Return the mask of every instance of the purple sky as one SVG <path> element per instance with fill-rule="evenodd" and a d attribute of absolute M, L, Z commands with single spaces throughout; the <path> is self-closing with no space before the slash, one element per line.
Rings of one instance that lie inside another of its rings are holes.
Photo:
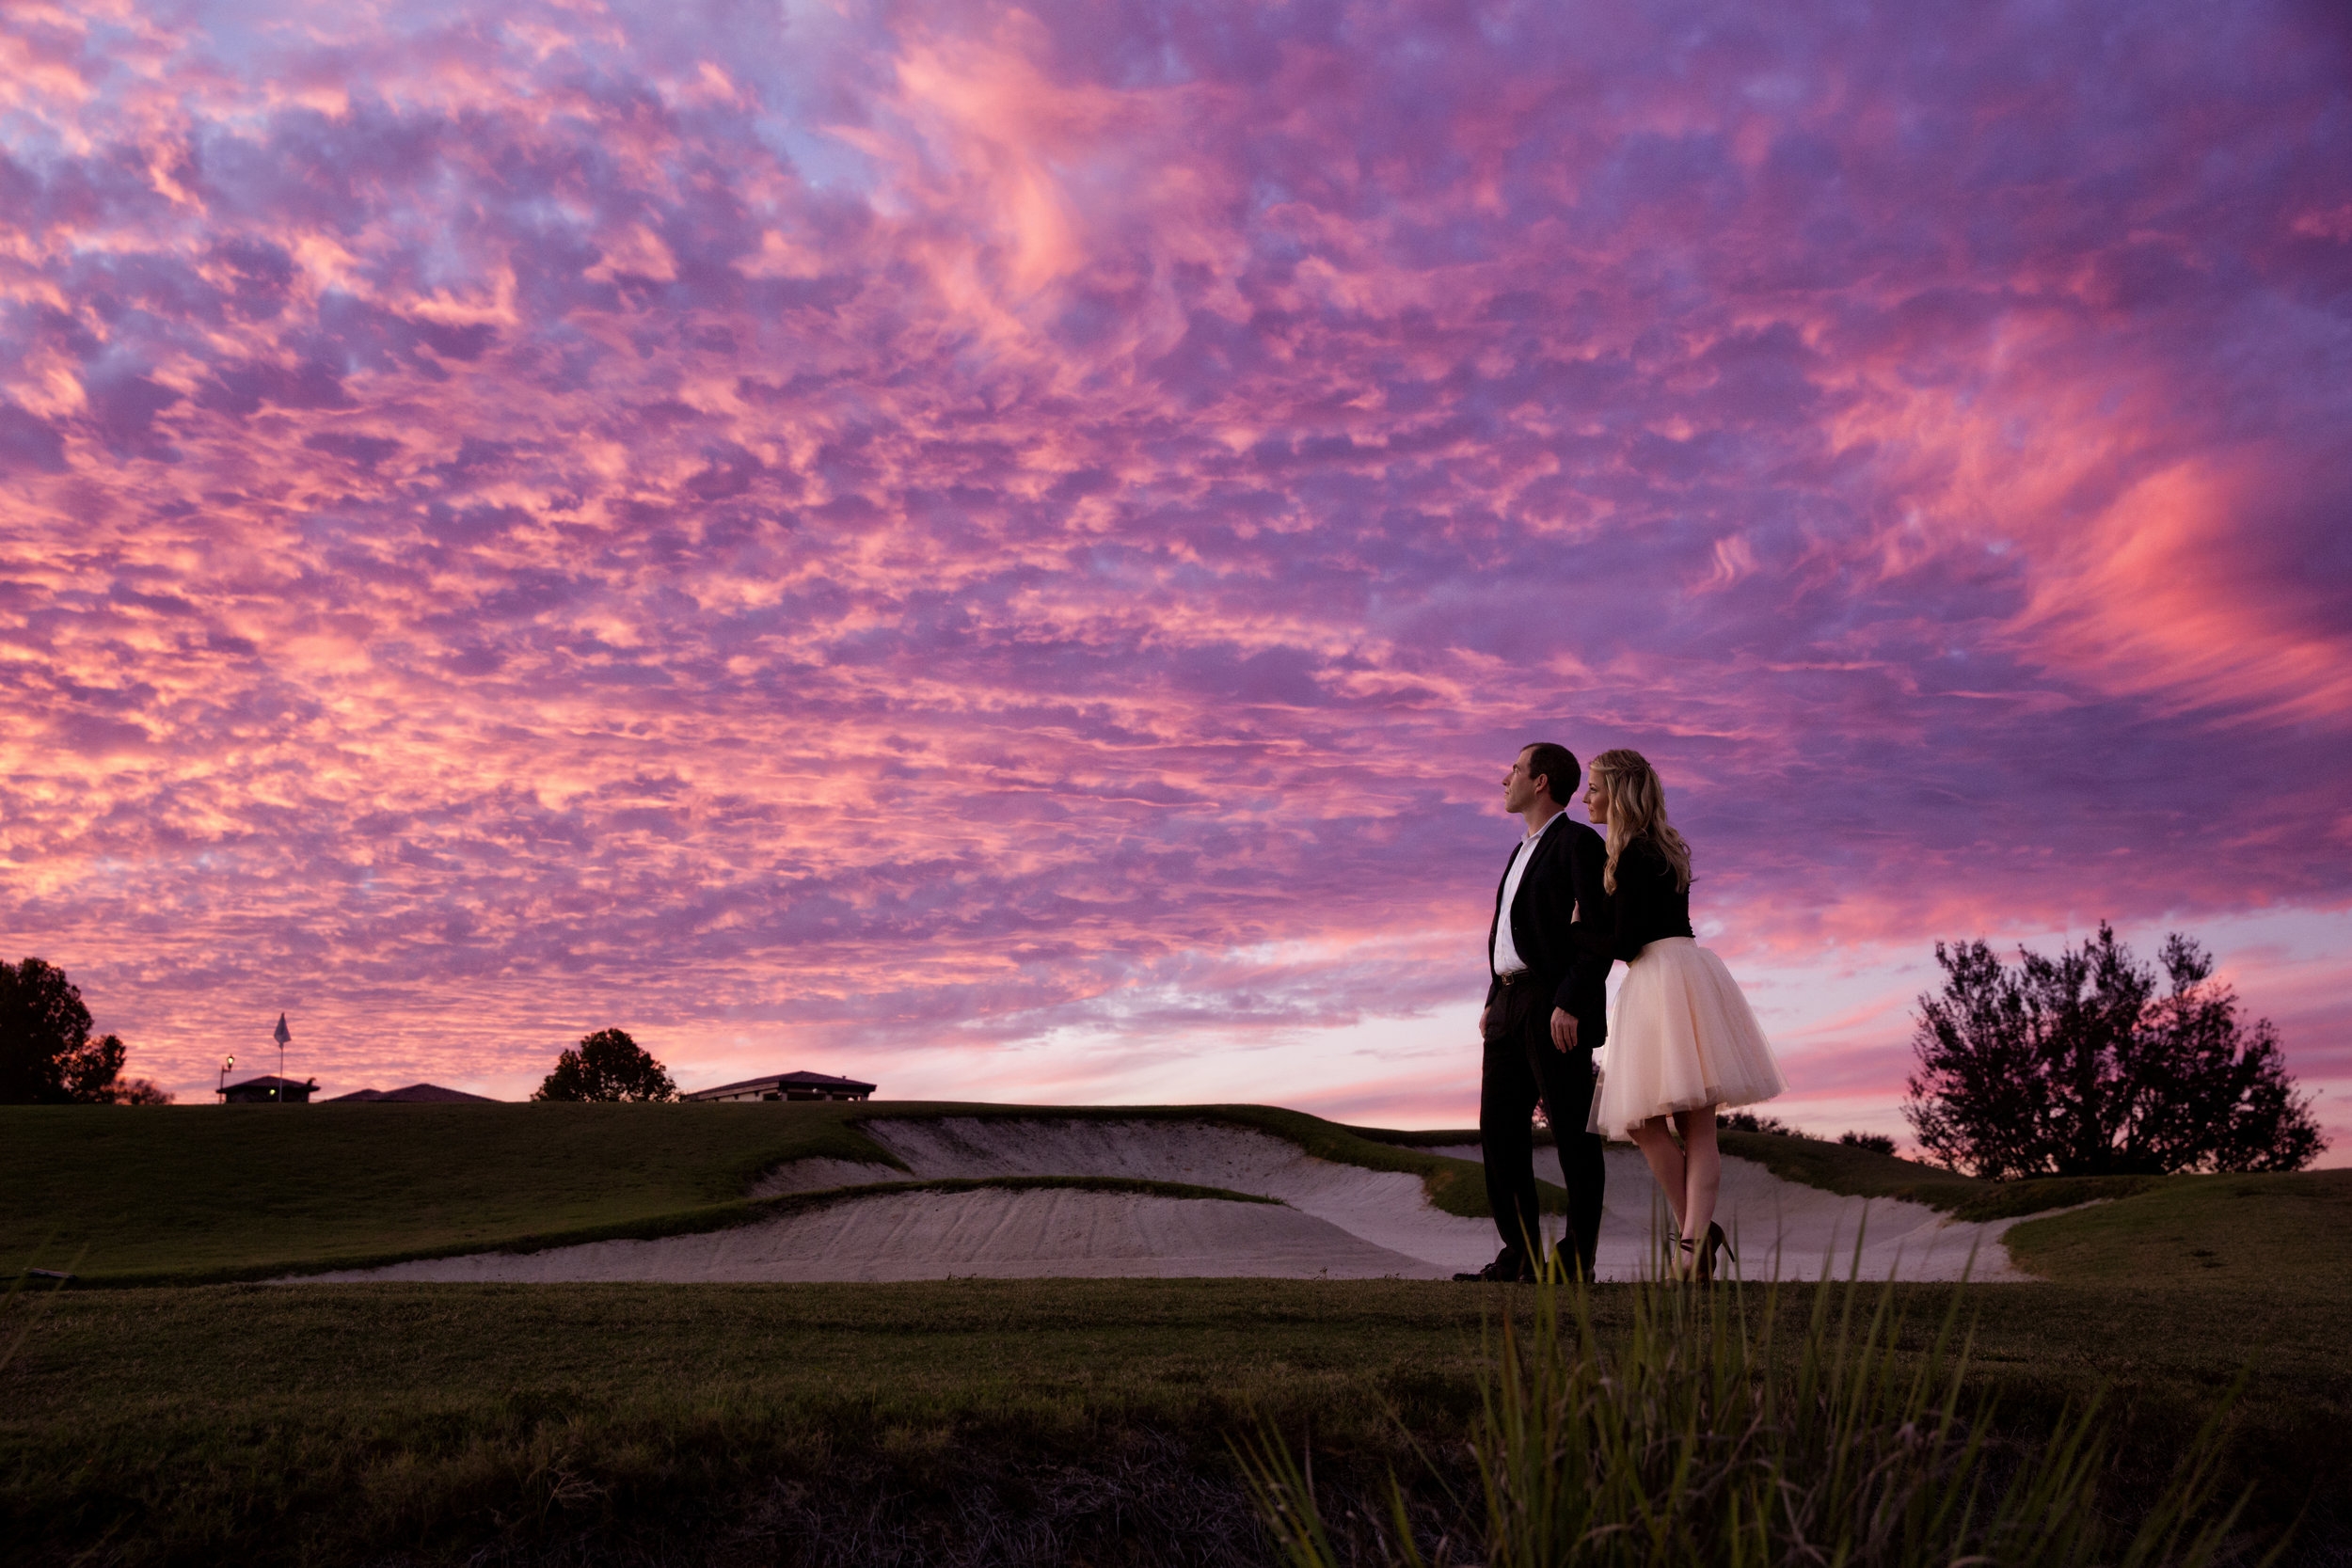
<path fill-rule="evenodd" d="M 265 1068 L 279 1010 L 326 1093 L 425 1079 L 517 1097 L 585 1030 L 626 1026 L 691 1085 L 801 1066 L 878 1079 L 886 1095 L 1093 1101 L 1258 1100 L 1405 1125 L 1470 1118 L 1486 908 L 1517 827 L 1498 814 L 1500 773 L 1522 740 L 1646 751 L 1699 857 L 1698 913 L 1788 1055 L 1791 1120 L 1896 1131 L 1911 1005 L 1941 937 L 2052 944 L 2110 917 L 2148 954 L 2176 927 L 2209 942 L 2352 1148 L 2352 14 L 2336 6 L 1049 6 L 513 4 L 10 6 L 0 17 L 0 949 L 64 965 L 142 1072 L 202 1100 L 225 1051 Z"/>

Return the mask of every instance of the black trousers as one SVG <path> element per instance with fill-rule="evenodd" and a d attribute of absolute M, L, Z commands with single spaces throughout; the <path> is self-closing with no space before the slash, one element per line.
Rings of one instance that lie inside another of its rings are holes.
<path fill-rule="evenodd" d="M 1592 1052 L 1605 1040 L 1606 1014 L 1599 1008 L 1579 1018 L 1579 1048 L 1565 1053 L 1554 1048 L 1549 1032 L 1553 987 L 1537 981 L 1501 988 L 1490 1007 L 1483 1057 L 1480 1127 L 1486 1190 L 1506 1262 L 1529 1263 L 1541 1237 L 1538 1193 L 1533 1167 L 1533 1115 L 1539 1101 L 1554 1132 L 1568 1198 L 1567 1234 L 1559 1245 L 1562 1263 L 1579 1266 L 1587 1279 L 1593 1277 L 1606 1179 L 1603 1137 L 1585 1131 L 1596 1084 Z"/>

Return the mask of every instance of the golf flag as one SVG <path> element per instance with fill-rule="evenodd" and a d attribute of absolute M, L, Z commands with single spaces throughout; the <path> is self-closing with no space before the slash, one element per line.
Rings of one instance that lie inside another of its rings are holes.
<path fill-rule="evenodd" d="M 287 1022 L 286 1015 L 281 1012 L 274 1032 L 274 1038 L 281 1048 L 290 1042 L 291 1035 Z"/>

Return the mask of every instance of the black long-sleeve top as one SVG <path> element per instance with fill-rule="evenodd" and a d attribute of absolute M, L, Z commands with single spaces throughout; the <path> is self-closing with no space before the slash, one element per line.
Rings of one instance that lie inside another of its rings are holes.
<path fill-rule="evenodd" d="M 1663 854 L 1646 838 L 1635 840 L 1621 852 L 1616 868 L 1616 888 L 1610 902 L 1613 918 L 1611 955 L 1630 964 L 1651 941 L 1671 937 L 1692 937 L 1688 889 L 1677 887 L 1675 871 Z"/>

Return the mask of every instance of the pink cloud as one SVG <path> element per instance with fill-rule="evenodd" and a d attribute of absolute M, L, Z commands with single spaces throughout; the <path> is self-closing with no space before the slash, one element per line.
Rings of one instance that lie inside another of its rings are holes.
<path fill-rule="evenodd" d="M 1509 8 L 921 7 L 846 12 L 415 4 L 338 14 L 259 6 L 10 13 L 0 163 L 0 942 L 66 964 L 149 1070 L 186 1086 L 284 1007 L 336 1073 L 525 1084 L 560 1041 L 616 1022 L 699 1053 L 906 1061 L 905 1093 L 968 1081 L 1185 1098 L 1184 1072 L 1053 1061 L 1071 1033 L 1213 1041 L 1223 1053 L 1460 1005 L 1507 828 L 1490 818 L 1497 759 L 1535 735 L 1650 752 L 1702 853 L 1702 911 L 1746 972 L 1799 987 L 1826 948 L 2128 922 L 2344 908 L 2344 705 L 2347 282 L 2339 29 L 2308 9 L 1956 16 Z M 1261 1097 L 1393 1108 L 1458 1069 L 1339 1054 Z M 1823 1039 L 1822 1089 L 1883 1097 L 1902 1068 L 1900 1031 L 1791 1016 Z"/>

